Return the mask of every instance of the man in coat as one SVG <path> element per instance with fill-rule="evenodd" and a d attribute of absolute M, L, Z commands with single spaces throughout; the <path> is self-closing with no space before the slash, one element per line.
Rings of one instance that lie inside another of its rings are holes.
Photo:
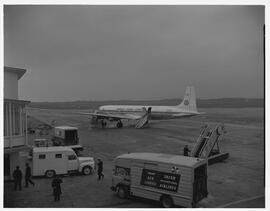
<path fill-rule="evenodd" d="M 101 159 L 98 159 L 98 164 L 97 162 L 98 170 L 98 179 L 99 181 L 102 177 L 102 180 L 104 178 L 104 174 L 102 173 L 103 171 L 103 163 Z"/>
<path fill-rule="evenodd" d="M 60 195 L 62 194 L 61 189 L 61 183 L 63 183 L 63 182 L 60 178 L 59 176 L 56 176 L 53 180 L 51 185 L 53 189 L 54 201 L 60 201 Z"/>
<path fill-rule="evenodd" d="M 184 156 L 188 156 L 190 151 L 187 145 L 185 145 L 184 150 Z"/>
<path fill-rule="evenodd" d="M 28 182 L 34 186 L 35 184 L 31 179 L 31 169 L 28 163 L 26 163 L 25 176 L 25 187 L 28 187 Z"/>
<path fill-rule="evenodd" d="M 22 172 L 19 167 L 20 166 L 16 166 L 16 170 L 13 171 L 14 185 L 14 189 L 16 192 L 17 188 L 18 187 L 21 192 L 21 186 L 22 176 Z"/>

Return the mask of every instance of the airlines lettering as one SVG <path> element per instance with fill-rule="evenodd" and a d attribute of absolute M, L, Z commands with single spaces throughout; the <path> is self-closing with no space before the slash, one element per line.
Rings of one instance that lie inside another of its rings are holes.
<path fill-rule="evenodd" d="M 165 190 L 170 191 L 176 192 L 177 191 L 180 179 L 181 174 L 175 174 L 164 172 L 156 171 L 147 169 L 143 169 L 142 173 L 141 180 L 140 184 L 146 186 L 152 187 Z"/>

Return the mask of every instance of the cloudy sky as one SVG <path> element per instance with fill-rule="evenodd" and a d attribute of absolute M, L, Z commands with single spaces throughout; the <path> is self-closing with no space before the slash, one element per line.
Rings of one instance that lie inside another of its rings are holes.
<path fill-rule="evenodd" d="M 149 99 L 182 98 L 186 85 L 194 85 L 198 98 L 243 97 L 263 97 L 264 84 L 263 53 L 263 40 L 264 6 L 90 6 L 43 6 L 39 5 L 31 6 L 5 5 L 4 10 L 4 62 L 5 66 L 24 68 L 28 70 L 20 81 L 20 98 L 35 101 L 105 100 L 120 99 Z"/>

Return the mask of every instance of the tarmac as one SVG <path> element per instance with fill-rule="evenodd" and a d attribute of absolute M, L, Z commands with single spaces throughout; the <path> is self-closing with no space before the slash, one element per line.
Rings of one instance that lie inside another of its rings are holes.
<path fill-rule="evenodd" d="M 104 172 L 105 176 L 104 180 L 98 181 L 96 174 L 87 176 L 79 175 L 63 176 L 62 193 L 60 202 L 54 202 L 52 193 L 51 180 L 43 177 L 33 178 L 36 184 L 35 187 L 23 188 L 22 191 L 13 191 L 13 182 L 4 182 L 4 207 L 29 207 L 33 208 L 38 207 L 43 208 L 48 207 L 75 208 L 114 208 L 118 207 L 127 208 L 159 208 L 159 203 L 139 198 L 122 199 L 118 198 L 114 192 L 110 190 L 113 164 L 113 159 L 118 155 L 129 152 L 156 152 L 176 154 L 183 154 L 183 148 L 187 143 L 190 147 L 194 144 L 199 134 L 200 128 L 205 122 L 214 125 L 223 120 L 227 132 L 222 139 L 220 145 L 222 152 L 230 152 L 230 157 L 226 160 L 222 162 L 214 164 L 208 167 L 208 197 L 198 203 L 196 207 L 209 208 L 225 207 L 232 208 L 265 208 L 264 148 L 264 138 L 263 109 L 253 109 L 208 109 L 205 116 L 187 119 L 179 119 L 159 121 L 154 121 L 145 129 L 137 130 L 128 125 L 122 129 L 110 128 L 93 130 L 89 128 L 89 119 L 77 117 L 70 112 L 67 115 L 64 111 L 54 110 L 50 112 L 32 109 L 29 113 L 35 117 L 49 122 L 53 119 L 56 119 L 58 125 L 67 125 L 79 127 L 79 135 L 81 144 L 84 146 L 84 154 L 88 156 L 92 156 L 96 159 L 101 158 L 104 164 Z M 35 138 L 35 135 L 29 138 Z"/>

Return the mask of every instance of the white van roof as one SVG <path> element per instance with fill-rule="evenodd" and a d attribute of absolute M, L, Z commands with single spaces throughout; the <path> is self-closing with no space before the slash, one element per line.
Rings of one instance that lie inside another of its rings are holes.
<path fill-rule="evenodd" d="M 54 147 L 34 147 L 33 150 L 34 153 L 50 152 L 54 152 L 65 151 L 72 151 L 74 150 L 69 147 L 61 146 L 56 146 Z"/>
<path fill-rule="evenodd" d="M 172 164 L 186 166 L 190 166 L 188 167 L 194 166 L 199 163 L 205 160 L 203 159 L 202 159 L 191 157 L 184 156 L 178 155 L 169 154 L 153 153 L 127 153 L 129 154 L 124 154 L 117 157 L 116 159 L 120 158 L 127 159 L 141 160 L 157 162 L 168 163 Z"/>
<path fill-rule="evenodd" d="M 68 130 L 77 130 L 78 128 L 77 127 L 65 126 L 59 126 L 55 127 L 55 129 Z"/>

